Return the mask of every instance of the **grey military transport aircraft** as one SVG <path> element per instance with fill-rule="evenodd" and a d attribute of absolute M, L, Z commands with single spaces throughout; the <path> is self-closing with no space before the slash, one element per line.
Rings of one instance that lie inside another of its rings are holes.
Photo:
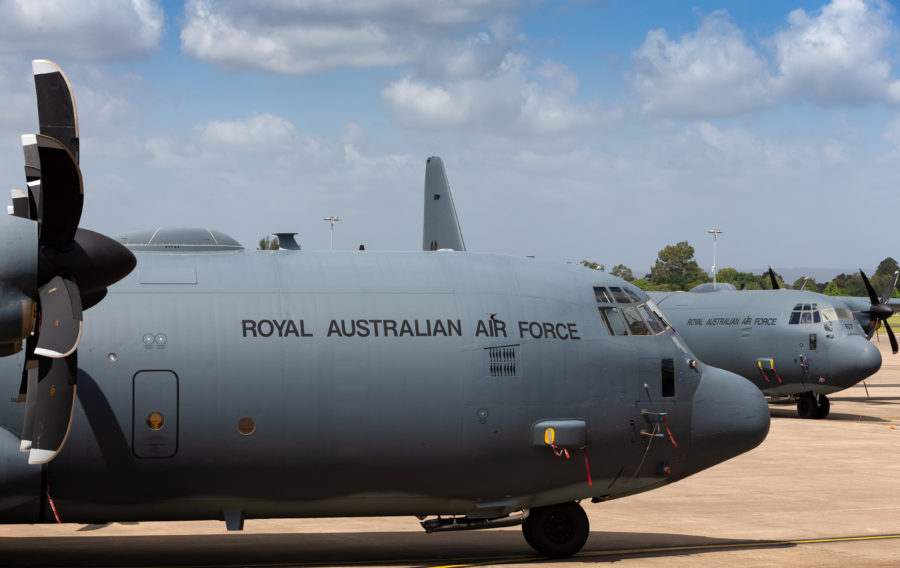
<path fill-rule="evenodd" d="M 770 412 L 758 390 L 735 374 L 701 364 L 642 292 L 616 278 L 580 267 L 496 255 L 453 252 L 348 252 L 248 251 L 224 233 L 202 229 L 158 229 L 128 234 L 116 241 L 78 227 L 83 196 L 79 166 L 77 120 L 67 79 L 52 62 L 34 62 L 41 134 L 24 138 L 29 191 L 17 192 L 11 215 L 0 221 L 2 284 L 0 387 L 10 395 L 0 406 L 0 523 L 222 519 L 229 529 L 241 529 L 245 518 L 394 515 L 420 516 L 428 533 L 521 524 L 526 541 L 543 555 L 564 556 L 580 551 L 590 531 L 581 500 L 604 501 L 664 486 L 755 447 L 768 433 Z M 641 314 L 651 329 L 644 337 L 610 334 L 597 305 L 605 293 L 619 293 L 621 310 Z"/>
<path fill-rule="evenodd" d="M 597 307 L 607 333 L 613 336 L 651 336 L 657 332 L 656 323 L 645 312 L 656 312 L 655 302 L 688 345 L 705 363 L 734 372 L 748 379 L 773 400 L 789 398 L 796 400 L 799 415 L 805 418 L 825 418 L 831 409 L 827 394 L 850 387 L 876 372 L 881 366 L 881 353 L 868 339 L 858 320 L 867 326 L 869 338 L 874 331 L 874 320 L 884 321 L 891 309 L 884 307 L 889 293 L 879 302 L 863 273 L 871 298 L 871 305 L 864 299 L 838 298 L 801 290 L 755 291 L 738 291 L 730 284 L 704 284 L 688 292 L 665 293 L 651 292 L 645 309 L 634 309 L 631 288 L 627 286 L 602 287 L 596 292 Z M 442 160 L 432 156 L 426 163 L 423 250 L 429 250 L 429 243 L 462 243 L 462 237 L 454 234 L 459 228 Z M 896 341 L 888 325 L 889 336 L 896 353 Z M 450 206 L 435 207 L 438 198 Z"/>
<path fill-rule="evenodd" d="M 851 387 L 877 371 L 882 363 L 880 351 L 869 340 L 850 309 L 843 306 L 840 299 L 812 292 L 797 290 L 738 290 L 728 283 L 702 284 L 688 292 L 653 292 L 649 294 L 664 312 L 679 333 L 704 362 L 738 373 L 751 381 L 767 396 L 774 399 L 795 398 L 798 414 L 804 418 L 825 418 L 830 412 L 830 403 L 826 395 Z"/>

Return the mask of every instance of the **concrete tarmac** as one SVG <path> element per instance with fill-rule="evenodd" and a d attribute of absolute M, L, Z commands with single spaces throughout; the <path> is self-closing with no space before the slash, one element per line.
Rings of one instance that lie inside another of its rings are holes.
<path fill-rule="evenodd" d="M 545 565 L 613 564 L 621 566 L 830 566 L 900 566 L 900 355 L 892 355 L 885 336 L 877 343 L 885 360 L 878 374 L 861 384 L 831 396 L 831 415 L 823 420 L 798 419 L 794 405 L 773 406 L 770 436 L 759 448 L 673 485 L 631 497 L 598 504 L 583 503 L 590 518 L 592 532 L 582 552 L 569 560 L 550 561 L 537 557 L 523 539 L 519 527 L 457 533 L 425 534 L 414 518 L 247 520 L 244 531 L 227 533 L 223 522 L 144 523 L 99 525 L 0 525 L 0 566 L 219 566 L 224 567 L 355 566 L 493 566 L 538 563 Z"/>

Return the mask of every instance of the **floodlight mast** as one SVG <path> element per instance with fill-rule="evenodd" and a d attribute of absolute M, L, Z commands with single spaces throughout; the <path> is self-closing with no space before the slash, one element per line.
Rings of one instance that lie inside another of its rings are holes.
<path fill-rule="evenodd" d="M 333 240 L 334 232 L 334 223 L 342 220 L 337 216 L 330 215 L 323 218 L 323 220 L 330 222 L 331 238 L 330 243 L 330 250 L 334 251 L 333 250 L 334 246 L 334 238 Z"/>
<path fill-rule="evenodd" d="M 708 229 L 708 233 L 713 234 L 714 240 L 714 253 L 712 269 L 713 277 L 714 281 L 713 282 L 715 288 L 717 284 L 716 268 L 717 244 L 717 239 L 718 235 L 724 232 L 717 228 Z"/>

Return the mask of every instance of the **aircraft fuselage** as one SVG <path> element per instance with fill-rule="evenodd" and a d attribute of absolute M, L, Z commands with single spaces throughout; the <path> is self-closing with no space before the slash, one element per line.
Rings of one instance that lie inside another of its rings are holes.
<path fill-rule="evenodd" d="M 817 293 L 795 290 L 751 290 L 739 291 L 726 289 L 706 292 L 650 293 L 653 298 L 691 348 L 704 362 L 739 374 L 750 380 L 768 396 L 791 396 L 799 393 L 828 394 L 848 388 L 876 372 L 881 366 L 880 351 L 868 341 L 859 324 L 839 302 Z"/>
<path fill-rule="evenodd" d="M 137 253 L 138 267 L 84 316 L 84 333 L 78 352 L 77 403 L 66 446 L 50 464 L 30 467 L 18 444 L 25 404 L 14 402 L 23 363 L 21 355 L 0 359 L 2 387 L 8 395 L 0 411 L 0 509 L 1 522 L 36 522 L 49 519 L 48 493 L 64 522 L 216 519 L 236 510 L 244 517 L 457 514 L 489 518 L 524 509 L 590 497 L 611 498 L 639 492 L 679 479 L 758 445 L 768 430 L 768 410 L 756 389 L 732 374 L 692 363 L 694 355 L 675 341 L 672 329 L 647 337 L 610 337 L 599 318 L 593 286 L 624 283 L 596 271 L 526 259 L 466 253 L 320 253 L 244 251 L 193 254 Z M 545 442 L 556 435 L 556 449 Z"/>

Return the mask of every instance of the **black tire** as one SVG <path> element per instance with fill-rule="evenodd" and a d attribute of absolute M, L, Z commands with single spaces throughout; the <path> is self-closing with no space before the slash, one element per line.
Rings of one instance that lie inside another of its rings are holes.
<path fill-rule="evenodd" d="M 800 417 L 806 419 L 812 419 L 817 417 L 818 409 L 819 408 L 818 403 L 815 398 L 811 393 L 804 393 L 797 398 L 797 410 Z"/>
<path fill-rule="evenodd" d="M 825 395 L 820 395 L 818 398 L 818 405 L 815 417 L 817 419 L 823 419 L 827 417 L 830 411 L 830 403 L 828 399 Z"/>
<path fill-rule="evenodd" d="M 523 520 L 522 529 L 523 535 L 526 541 L 533 549 L 537 550 L 532 534 L 533 529 L 532 526 L 532 519 L 529 513 L 529 517 L 524 521 Z"/>
<path fill-rule="evenodd" d="M 523 533 L 527 542 L 539 553 L 550 557 L 559 558 L 571 556 L 581 550 L 587 539 L 589 532 L 589 523 L 588 518 L 581 506 L 574 502 L 569 502 L 562 504 L 532 509 L 528 518 L 523 524 Z"/>

